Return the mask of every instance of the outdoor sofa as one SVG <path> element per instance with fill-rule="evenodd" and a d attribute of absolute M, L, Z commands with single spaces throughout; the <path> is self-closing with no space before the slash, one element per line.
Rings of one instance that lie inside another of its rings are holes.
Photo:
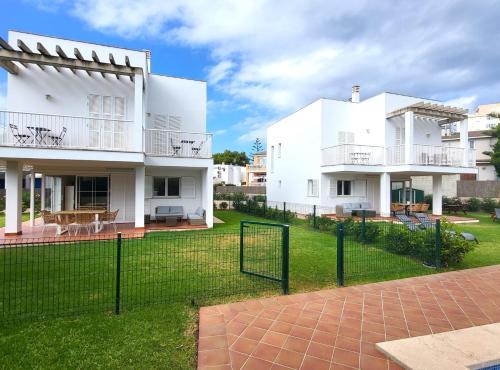
<path fill-rule="evenodd" d="M 354 203 L 345 203 L 336 206 L 336 216 L 339 217 L 351 217 L 352 215 L 352 211 L 357 210 L 363 210 L 375 212 L 375 211 L 370 202 L 356 202 Z"/>
<path fill-rule="evenodd" d="M 167 226 L 176 226 L 178 219 L 182 219 L 184 215 L 184 210 L 182 206 L 157 206 L 155 210 L 155 217 L 158 221 L 159 218 L 164 218 Z"/>
<path fill-rule="evenodd" d="M 198 207 L 195 211 L 194 213 L 188 213 L 187 215 L 188 221 L 190 225 L 204 225 L 205 223 L 205 211 L 202 207 Z"/>

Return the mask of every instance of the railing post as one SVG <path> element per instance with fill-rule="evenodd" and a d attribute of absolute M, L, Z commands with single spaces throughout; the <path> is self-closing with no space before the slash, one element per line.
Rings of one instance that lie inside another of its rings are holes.
<path fill-rule="evenodd" d="M 315 230 L 317 226 L 316 219 L 316 205 L 313 205 L 313 227 Z"/>
<path fill-rule="evenodd" d="M 244 265 L 243 264 L 243 257 L 244 237 L 243 233 L 244 227 L 244 221 L 240 221 L 240 272 L 244 271 L 243 270 Z"/>
<path fill-rule="evenodd" d="M 289 292 L 289 225 L 283 225 L 282 232 L 282 286 L 283 294 L 287 295 Z"/>
<path fill-rule="evenodd" d="M 440 268 L 441 266 L 441 224 L 440 219 L 436 219 L 435 229 L 436 227 L 435 234 L 435 264 L 436 268 Z"/>
<path fill-rule="evenodd" d="M 361 242 L 364 243 L 365 243 L 366 225 L 366 210 L 362 210 L 362 215 L 361 232 Z"/>
<path fill-rule="evenodd" d="M 344 227 L 342 222 L 337 224 L 337 286 L 344 286 Z"/>
<path fill-rule="evenodd" d="M 285 223 L 287 222 L 286 211 L 286 202 L 283 202 L 283 222 Z"/>
<path fill-rule="evenodd" d="M 122 236 L 121 232 L 117 232 L 117 240 L 116 247 L 117 245 L 116 264 L 116 282 L 115 303 L 115 314 L 118 315 L 120 314 L 120 288 L 121 266 L 121 246 Z"/>

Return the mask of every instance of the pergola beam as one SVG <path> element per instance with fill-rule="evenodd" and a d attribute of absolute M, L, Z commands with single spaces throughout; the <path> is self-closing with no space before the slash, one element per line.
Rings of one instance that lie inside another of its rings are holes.
<path fill-rule="evenodd" d="M 17 42 L 17 44 L 18 48 L 22 50 L 23 52 L 31 54 L 35 54 L 31 50 L 22 40 L 18 39 Z M 41 70 L 45 70 L 44 69 L 43 65 L 42 65 L 35 63 Z M 23 61 L 18 61 L 25 66 L 26 66 Z"/>
<path fill-rule="evenodd" d="M 114 57 L 112 53 L 109 53 L 109 56 L 110 64 L 115 65 L 117 65 L 115 61 Z M 120 79 L 120 76 L 117 74 L 115 75 L 117 79 Z"/>
<path fill-rule="evenodd" d="M 450 123 L 463 120 L 467 118 L 467 110 L 459 108 L 436 104 L 420 102 L 415 104 L 396 110 L 387 114 L 386 117 L 387 119 L 402 115 L 407 112 L 411 111 L 416 115 L 423 117 L 432 118 L 440 120 L 439 124 L 443 124 Z"/>
<path fill-rule="evenodd" d="M 55 66 L 65 68 L 71 68 L 93 72 L 117 74 L 127 76 L 133 76 L 137 73 L 142 73 L 142 68 L 137 67 L 114 65 L 107 63 L 98 63 L 94 61 L 88 61 L 83 58 L 77 48 L 75 51 L 75 56 L 79 59 L 66 58 L 58 56 L 47 56 L 40 54 L 29 54 L 18 51 L 11 51 L 3 49 L 0 49 L 0 61 L 20 62 L 44 65 Z"/>
<path fill-rule="evenodd" d="M 64 58 L 68 58 L 66 54 L 62 48 L 58 45 L 56 45 L 56 52 L 60 57 Z M 76 74 L 76 70 L 72 68 L 68 68 L 75 74 Z"/>
<path fill-rule="evenodd" d="M 96 63 L 100 63 L 100 61 L 96 52 L 94 51 L 92 51 L 92 58 Z M 105 74 L 101 72 L 102 77 L 105 78 Z"/>
<path fill-rule="evenodd" d="M 38 42 L 37 43 L 37 50 L 43 55 L 48 56 L 50 57 L 51 55 L 43 45 L 42 43 Z M 59 67 L 55 66 L 52 67 L 55 68 L 57 72 L 61 72 L 60 71 Z"/>
<path fill-rule="evenodd" d="M 0 61 L 0 67 L 4 68 L 7 72 L 12 74 L 17 75 L 19 70 L 18 66 L 16 66 L 13 62 L 9 61 Z"/>
<path fill-rule="evenodd" d="M 85 61 L 85 60 L 80 52 L 78 48 L 74 48 L 74 54 L 77 59 L 81 61 Z M 89 75 L 87 76 L 91 76 L 91 75 L 90 71 L 86 70 L 86 73 Z"/>
<path fill-rule="evenodd" d="M 130 61 L 128 56 L 125 56 L 125 63 L 127 67 L 130 67 Z M 134 76 L 132 75 L 131 74 L 130 79 L 133 83 L 134 81 Z"/>

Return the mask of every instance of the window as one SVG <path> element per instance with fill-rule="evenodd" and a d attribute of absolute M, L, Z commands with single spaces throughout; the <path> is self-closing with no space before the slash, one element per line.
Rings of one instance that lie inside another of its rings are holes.
<path fill-rule="evenodd" d="M 337 183 L 337 196 L 349 196 L 353 193 L 351 193 L 352 187 L 352 182 L 349 180 L 338 180 Z"/>
<path fill-rule="evenodd" d="M 83 207 L 87 207 L 91 208 L 100 207 L 108 208 L 109 190 L 109 178 L 104 176 L 100 177 L 82 176 L 77 176 L 77 204 L 78 208 Z"/>
<path fill-rule="evenodd" d="M 275 172 L 274 171 L 274 146 L 271 146 L 271 173 Z"/>
<path fill-rule="evenodd" d="M 318 184 L 318 180 L 312 179 L 308 179 L 307 182 L 307 196 L 312 196 L 317 197 L 319 194 Z"/>
<path fill-rule="evenodd" d="M 469 147 L 470 149 L 474 149 L 475 147 L 475 142 L 473 140 L 469 140 Z"/>
<path fill-rule="evenodd" d="M 277 157 L 280 158 L 281 158 L 281 153 L 282 145 L 280 142 L 278 145 L 278 150 Z"/>
<path fill-rule="evenodd" d="M 338 134 L 338 144 L 350 144 L 354 143 L 354 134 L 353 132 L 339 131 Z"/>
<path fill-rule="evenodd" d="M 278 180 L 278 188 L 281 188 L 282 184 L 282 180 Z"/>
<path fill-rule="evenodd" d="M 180 177 L 153 177 L 153 197 L 180 197 Z"/>

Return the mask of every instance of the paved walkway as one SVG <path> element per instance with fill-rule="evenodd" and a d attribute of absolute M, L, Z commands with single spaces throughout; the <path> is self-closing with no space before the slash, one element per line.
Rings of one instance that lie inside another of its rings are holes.
<path fill-rule="evenodd" d="M 500 265 L 488 267 L 330 290 L 247 301 L 238 303 L 200 308 L 199 348 L 198 363 L 199 369 L 344 369 L 396 369 L 401 368 L 375 349 L 375 343 L 448 331 L 496 322 L 500 322 Z"/>

